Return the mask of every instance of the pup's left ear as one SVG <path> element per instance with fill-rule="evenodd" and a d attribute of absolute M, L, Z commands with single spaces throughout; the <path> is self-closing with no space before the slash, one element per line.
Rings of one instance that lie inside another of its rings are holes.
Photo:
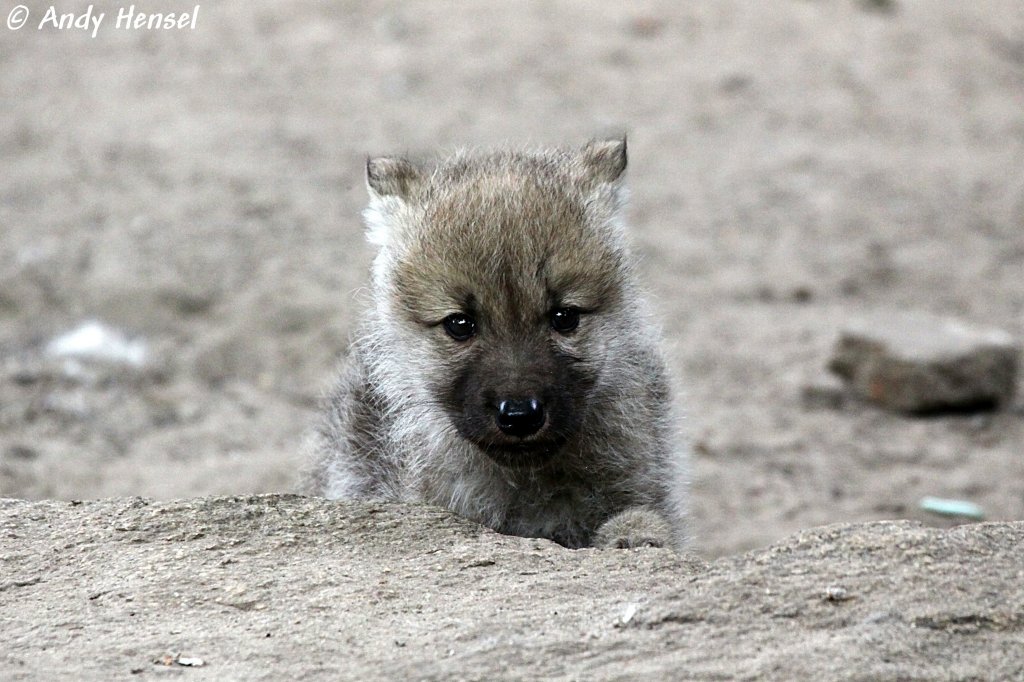
<path fill-rule="evenodd" d="M 624 134 L 621 138 L 594 140 L 585 145 L 581 151 L 581 160 L 588 177 L 593 181 L 600 183 L 614 183 L 620 178 L 627 165 L 627 141 Z"/>

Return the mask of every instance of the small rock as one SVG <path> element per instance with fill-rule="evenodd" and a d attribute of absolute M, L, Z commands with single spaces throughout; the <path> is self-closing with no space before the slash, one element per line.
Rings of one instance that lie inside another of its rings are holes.
<path fill-rule="evenodd" d="M 153 660 L 154 665 L 167 666 L 200 667 L 205 666 L 205 662 L 202 658 L 186 656 L 176 653 L 174 654 L 166 653 Z"/>
<path fill-rule="evenodd" d="M 492 566 L 496 564 L 495 560 L 487 558 L 481 558 L 470 561 L 462 566 L 463 569 L 486 567 Z"/>
<path fill-rule="evenodd" d="M 615 627 L 623 627 L 628 625 L 634 618 L 638 610 L 638 606 L 634 603 L 629 603 L 624 609 L 615 622 Z"/>
<path fill-rule="evenodd" d="M 73 330 L 51 340 L 46 349 L 47 354 L 54 358 L 69 359 L 95 360 L 140 367 L 145 364 L 147 356 L 146 344 L 139 340 L 130 340 L 122 333 L 96 321 L 88 321 Z"/>
<path fill-rule="evenodd" d="M 918 312 L 888 312 L 871 315 L 851 322 L 841 331 L 828 368 L 843 379 L 854 394 L 891 410 L 909 413 L 927 413 L 945 411 L 972 411 L 1009 405 L 1013 400 L 1021 348 L 1008 333 L 997 329 L 981 328 L 959 320 Z"/>
<path fill-rule="evenodd" d="M 825 600 L 831 602 L 843 602 L 851 600 L 853 598 L 845 587 L 837 586 L 830 586 L 825 589 L 823 596 Z"/>

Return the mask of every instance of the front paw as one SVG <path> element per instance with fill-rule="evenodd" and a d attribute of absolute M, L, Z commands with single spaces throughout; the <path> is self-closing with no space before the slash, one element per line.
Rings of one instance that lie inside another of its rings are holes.
<path fill-rule="evenodd" d="M 626 509 L 603 523 L 595 535 L 594 547 L 623 549 L 641 547 L 671 547 L 672 529 L 663 516 L 649 508 L 639 506 Z"/>

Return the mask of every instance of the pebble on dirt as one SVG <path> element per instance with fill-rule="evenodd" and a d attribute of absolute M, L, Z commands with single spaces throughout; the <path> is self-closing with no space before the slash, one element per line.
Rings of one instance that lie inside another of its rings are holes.
<path fill-rule="evenodd" d="M 47 354 L 53 357 L 100 361 L 139 367 L 143 366 L 147 360 L 147 348 L 143 341 L 129 339 L 121 332 L 97 321 L 87 321 L 76 328 L 50 341 L 46 348 Z"/>
<path fill-rule="evenodd" d="M 1008 406 L 1014 397 L 1021 346 L 1006 332 L 998 329 L 979 327 L 963 321 L 922 312 L 881 312 L 854 319 L 841 330 L 828 368 L 843 379 L 853 394 L 885 408 L 904 413 L 923 414 L 946 411 L 973 411 Z"/>

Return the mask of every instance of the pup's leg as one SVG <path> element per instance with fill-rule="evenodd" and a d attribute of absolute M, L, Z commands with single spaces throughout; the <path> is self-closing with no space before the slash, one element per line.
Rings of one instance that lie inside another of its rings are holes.
<path fill-rule="evenodd" d="M 627 509 L 608 519 L 597 531 L 594 538 L 594 546 L 601 548 L 668 547 L 673 545 L 671 527 L 662 515 L 648 507 L 636 506 Z"/>

